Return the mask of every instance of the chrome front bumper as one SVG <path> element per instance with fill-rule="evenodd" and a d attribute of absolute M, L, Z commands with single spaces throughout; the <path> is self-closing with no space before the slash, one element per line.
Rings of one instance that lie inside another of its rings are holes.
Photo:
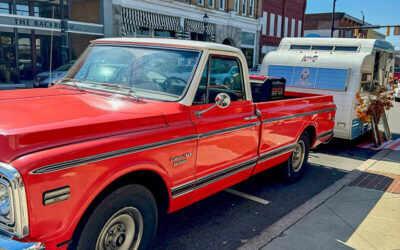
<path fill-rule="evenodd" d="M 43 250 L 46 248 L 45 247 L 42 242 L 41 244 L 40 242 L 30 243 L 20 242 L 12 239 L 12 238 L 2 234 L 0 234 L 0 248 L 1 250 L 5 249 L 10 250 Z"/>

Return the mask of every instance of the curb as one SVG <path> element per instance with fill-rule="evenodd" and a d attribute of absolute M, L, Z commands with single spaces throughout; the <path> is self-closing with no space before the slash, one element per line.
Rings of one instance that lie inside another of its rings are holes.
<path fill-rule="evenodd" d="M 251 239 L 245 244 L 238 248 L 240 250 L 258 250 L 266 245 L 275 238 L 277 237 L 323 203 L 338 192 L 345 186 L 349 184 L 358 177 L 366 170 L 372 166 L 391 152 L 391 150 L 385 149 L 376 154 L 371 158 L 369 159 L 337 181 L 332 185 L 315 196 L 274 223 L 264 230 L 257 236 Z"/>

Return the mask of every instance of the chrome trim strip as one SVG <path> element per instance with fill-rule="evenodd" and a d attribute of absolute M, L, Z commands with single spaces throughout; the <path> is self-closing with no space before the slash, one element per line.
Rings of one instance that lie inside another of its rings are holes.
<path fill-rule="evenodd" d="M 259 125 L 261 123 L 258 121 L 256 122 L 254 122 L 237 126 L 221 129 L 208 132 L 203 133 L 198 135 L 199 140 L 200 139 L 212 136 L 226 133 L 242 129 Z"/>
<path fill-rule="evenodd" d="M 48 205 L 62 201 L 66 200 L 70 198 L 70 187 L 68 186 L 64 186 L 66 187 L 63 187 L 47 191 L 43 193 L 43 205 Z"/>
<path fill-rule="evenodd" d="M 274 150 L 264 153 L 260 155 L 259 163 L 261 163 L 265 161 L 269 160 L 283 154 L 293 151 L 294 147 L 295 147 L 296 143 L 294 143 L 292 144 L 278 148 Z"/>
<path fill-rule="evenodd" d="M 188 182 L 187 182 L 177 186 L 171 188 L 171 194 L 172 198 L 175 198 L 179 196 L 183 195 L 192 191 L 193 191 L 195 182 L 195 180 L 193 180 Z"/>
<path fill-rule="evenodd" d="M 5 235 L 0 234 L 0 249 L 16 249 L 35 250 L 45 250 L 45 247 L 43 243 L 39 242 L 21 242 L 14 240 L 11 236 Z"/>
<path fill-rule="evenodd" d="M 134 147 L 118 150 L 86 157 L 76 159 L 58 163 L 53 164 L 45 166 L 33 170 L 28 174 L 43 174 L 53 172 L 70 168 L 85 164 L 99 161 L 121 156 L 148 150 L 166 146 L 178 143 L 192 140 L 197 139 L 197 135 L 191 135 L 158 142 L 152 143 Z"/>
<path fill-rule="evenodd" d="M 330 130 L 329 130 L 320 134 L 317 136 L 317 140 L 319 140 L 328 136 L 332 135 L 334 133 L 334 129 Z"/>
<path fill-rule="evenodd" d="M 338 108 L 332 108 L 323 110 L 309 112 L 298 114 L 292 115 L 280 117 L 267 119 L 264 119 L 263 122 L 264 123 L 276 122 L 277 121 L 291 119 L 300 117 L 305 116 L 316 114 L 323 113 L 336 110 Z"/>
<path fill-rule="evenodd" d="M 202 177 L 188 182 L 172 188 L 171 189 L 172 198 L 175 198 L 193 191 L 220 180 L 255 166 L 257 161 L 258 157 L 254 158 L 246 161 L 232 166 L 227 168 Z"/>
<path fill-rule="evenodd" d="M 195 190 L 196 190 L 208 185 L 220 180 L 226 178 L 235 174 L 243 171 L 255 166 L 257 161 L 258 157 L 252 159 L 238 164 L 230 167 L 211 174 L 200 178 L 196 179 L 196 183 Z"/>

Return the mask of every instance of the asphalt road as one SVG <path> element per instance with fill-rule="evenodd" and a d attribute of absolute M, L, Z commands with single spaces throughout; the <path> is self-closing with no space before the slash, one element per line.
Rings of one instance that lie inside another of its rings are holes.
<path fill-rule="evenodd" d="M 153 249 L 235 249 L 259 233 L 279 219 L 308 200 L 358 166 L 378 151 L 356 147 L 367 139 L 365 137 L 351 143 L 343 140 L 334 140 L 328 145 L 323 145 L 310 153 L 309 164 L 306 174 L 299 182 L 292 184 L 285 183 L 280 177 L 278 169 L 271 169 L 233 187 L 232 189 L 270 202 L 265 204 L 234 194 L 223 191 L 177 212 L 166 216 L 161 220 Z"/>

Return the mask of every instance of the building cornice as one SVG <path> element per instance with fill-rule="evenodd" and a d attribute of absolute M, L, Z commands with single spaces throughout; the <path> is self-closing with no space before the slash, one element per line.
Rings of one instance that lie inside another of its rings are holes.
<path fill-rule="evenodd" d="M 113 0 L 113 4 L 120 5 L 125 7 L 132 8 L 155 13 L 186 18 L 199 21 L 203 21 L 203 17 L 206 12 L 209 17 L 209 22 L 221 25 L 228 25 L 240 28 L 245 31 L 256 32 L 261 30 L 261 23 L 258 19 L 241 16 L 232 12 L 229 13 L 198 6 L 192 4 L 175 1 L 151 0 Z"/>

